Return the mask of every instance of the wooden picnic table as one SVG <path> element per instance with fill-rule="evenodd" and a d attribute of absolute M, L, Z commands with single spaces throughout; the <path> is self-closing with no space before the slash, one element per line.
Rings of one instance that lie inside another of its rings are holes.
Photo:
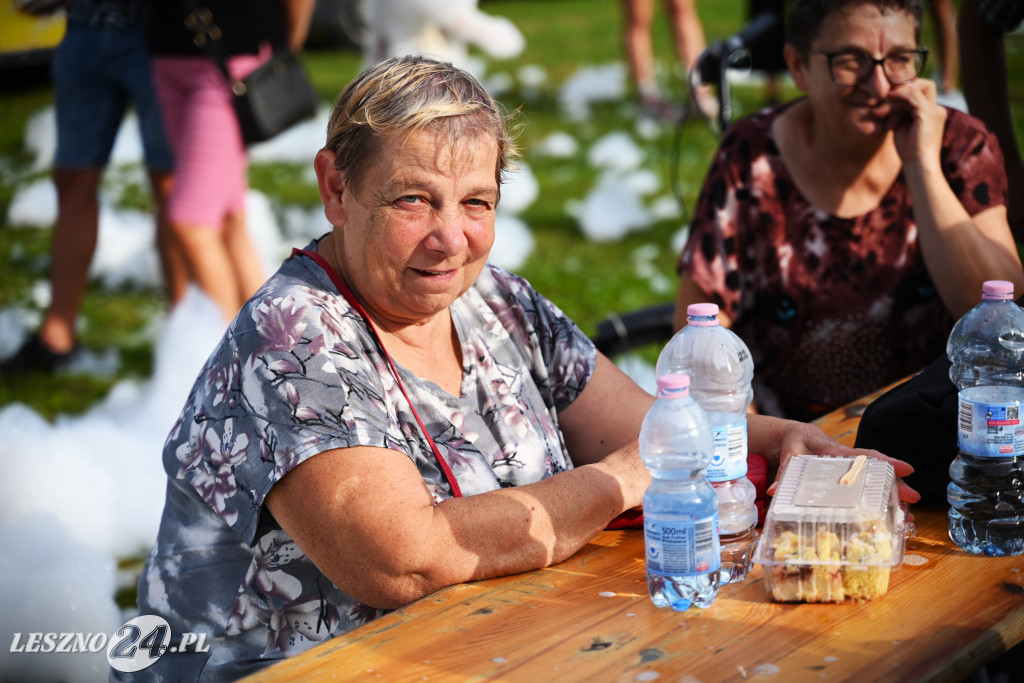
<path fill-rule="evenodd" d="M 754 567 L 744 582 L 723 587 L 712 607 L 679 613 L 654 607 L 647 594 L 642 530 L 604 531 L 571 558 L 555 566 L 517 575 L 451 586 L 250 677 L 249 681 L 370 680 L 399 681 L 748 681 L 959 681 L 1024 639 L 1024 556 L 997 558 L 969 555 L 949 541 L 945 507 L 913 507 L 918 535 L 908 540 L 904 567 L 892 571 L 888 592 L 875 600 L 837 604 L 775 603 L 767 596 L 760 566 Z M 824 430 L 851 444 L 862 409 L 877 393 L 818 420 Z"/>

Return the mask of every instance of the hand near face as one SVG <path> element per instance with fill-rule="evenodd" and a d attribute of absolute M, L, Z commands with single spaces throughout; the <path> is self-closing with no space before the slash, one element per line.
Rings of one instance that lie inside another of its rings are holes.
<path fill-rule="evenodd" d="M 918 161 L 939 162 L 943 132 L 947 116 L 947 110 L 937 103 L 937 88 L 935 82 L 927 79 L 917 79 L 913 81 L 893 87 L 888 96 L 892 109 L 889 119 L 889 127 L 893 132 L 897 151 L 904 165 Z"/>

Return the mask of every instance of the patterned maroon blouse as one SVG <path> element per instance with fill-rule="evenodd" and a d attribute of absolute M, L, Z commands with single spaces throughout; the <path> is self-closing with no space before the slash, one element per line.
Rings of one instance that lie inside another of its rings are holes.
<path fill-rule="evenodd" d="M 739 120 L 726 134 L 706 178 L 679 265 L 734 320 L 732 329 L 749 345 L 755 362 L 755 404 L 761 412 L 807 421 L 918 370 L 942 354 L 953 320 L 941 302 L 920 252 L 909 192 L 902 172 L 876 209 L 856 218 L 840 218 L 813 208 L 795 185 L 784 164 L 771 133 L 772 122 L 789 104 L 784 104 Z M 970 216 L 1006 202 L 1006 183 L 999 144 L 978 119 L 950 109 L 940 155 L 946 178 Z"/>

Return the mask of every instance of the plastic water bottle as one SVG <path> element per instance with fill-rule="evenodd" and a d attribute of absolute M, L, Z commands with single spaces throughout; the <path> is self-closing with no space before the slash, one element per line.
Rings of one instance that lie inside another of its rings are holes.
<path fill-rule="evenodd" d="M 657 398 L 643 421 L 639 437 L 640 456 L 654 478 L 643 498 L 647 580 L 651 600 L 658 607 L 670 606 L 674 611 L 685 611 L 692 605 L 703 608 L 712 605 L 719 587 L 720 550 L 719 543 L 717 498 L 704 473 L 713 447 L 710 427 L 702 409 L 689 395 L 689 378 L 682 374 L 670 374 L 659 378 Z"/>
<path fill-rule="evenodd" d="M 1013 283 L 1005 281 L 986 281 L 983 286 L 982 302 L 966 313 L 954 326 L 947 344 L 947 355 L 951 361 L 950 378 L 958 388 L 958 455 L 950 466 L 951 482 L 947 489 L 950 538 L 967 552 L 994 556 L 1024 554 L 1024 425 L 1021 421 L 1021 407 L 1024 402 L 1024 311 L 1013 301 Z"/>
<path fill-rule="evenodd" d="M 706 475 L 717 493 L 722 555 L 722 582 L 726 583 L 743 581 L 750 567 L 757 536 L 756 489 L 747 477 L 747 411 L 752 399 L 753 362 L 748 348 L 736 334 L 719 324 L 717 304 L 699 303 L 687 307 L 688 324 L 675 335 L 661 352 L 656 369 L 657 377 L 672 373 L 685 373 L 691 377 L 690 393 L 706 413 L 713 432 L 714 453 Z"/>

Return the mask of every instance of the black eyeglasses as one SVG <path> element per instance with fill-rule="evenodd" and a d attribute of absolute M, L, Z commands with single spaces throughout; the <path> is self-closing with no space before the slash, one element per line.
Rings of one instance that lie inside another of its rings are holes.
<path fill-rule="evenodd" d="M 869 79 L 877 65 L 881 65 L 886 77 L 892 85 L 904 84 L 917 78 L 923 70 L 929 49 L 922 47 L 917 49 L 895 52 L 880 59 L 875 58 L 866 53 L 859 51 L 817 52 L 827 58 L 831 79 L 837 86 L 856 86 Z"/>

